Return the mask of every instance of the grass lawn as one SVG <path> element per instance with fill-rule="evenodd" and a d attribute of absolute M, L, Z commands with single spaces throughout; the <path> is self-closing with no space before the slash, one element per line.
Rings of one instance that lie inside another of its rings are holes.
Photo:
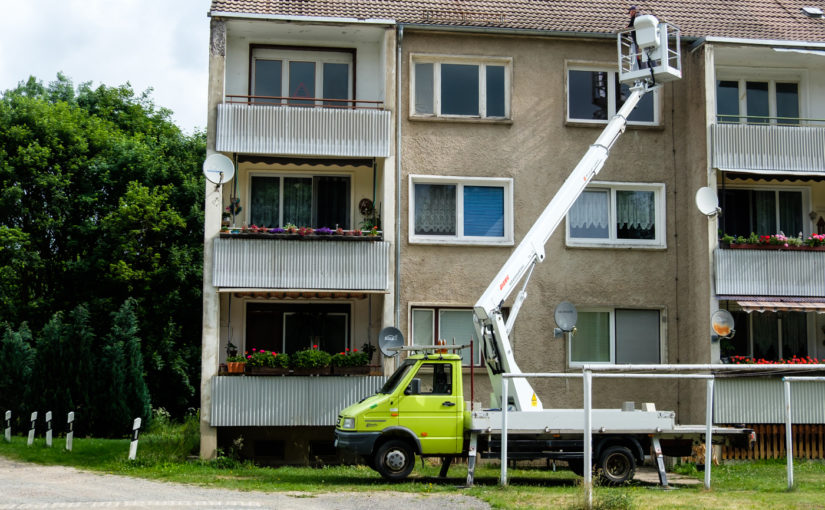
<path fill-rule="evenodd" d="M 46 448 L 44 438 L 37 438 L 33 447 L 27 447 L 25 436 L 14 436 L 11 443 L 0 441 L 0 456 L 35 463 L 67 466 L 137 477 L 240 490 L 321 492 L 360 491 L 400 491 L 422 493 L 459 493 L 476 497 L 489 503 L 495 508 L 582 508 L 581 479 L 565 469 L 508 469 L 511 484 L 505 488 L 498 487 L 499 470 L 496 465 L 481 465 L 476 472 L 476 486 L 470 489 L 459 489 L 466 479 L 466 465 L 451 466 L 447 479 L 437 479 L 439 466 L 419 462 L 410 479 L 403 483 L 388 483 L 366 466 L 294 467 L 268 468 L 240 462 L 225 457 L 212 461 L 186 460 L 193 446 L 192 439 L 173 427 L 160 427 L 141 436 L 136 462 L 128 462 L 129 439 L 113 440 L 75 438 L 73 452 L 65 452 L 63 439 L 55 439 L 53 449 Z M 594 492 L 597 509 L 741 509 L 762 508 L 825 509 L 825 462 L 795 461 L 795 490 L 788 493 L 784 459 L 776 460 L 712 467 L 712 489 L 708 492 L 701 486 L 664 490 L 647 485 L 633 484 L 616 488 L 597 487 Z M 702 479 L 703 474 L 689 466 L 679 466 L 682 473 Z"/>

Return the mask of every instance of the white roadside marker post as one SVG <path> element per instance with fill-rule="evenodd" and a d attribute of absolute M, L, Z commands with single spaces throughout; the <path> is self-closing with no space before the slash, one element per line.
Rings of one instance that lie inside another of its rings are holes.
<path fill-rule="evenodd" d="M 138 442 L 139 431 L 141 424 L 141 418 L 136 418 L 133 423 L 133 431 L 132 440 L 130 444 L 129 460 L 135 460 Z"/>
<path fill-rule="evenodd" d="M 11 414 L 12 416 L 11 410 L 7 410 L 5 413 L 5 423 L 6 421 L 5 430 L 5 441 L 7 442 L 11 442 Z"/>
<path fill-rule="evenodd" d="M 67 416 L 67 424 L 66 441 L 66 445 L 65 447 L 67 451 L 72 451 L 73 435 L 73 430 L 74 412 L 69 412 Z"/>
<path fill-rule="evenodd" d="M 31 426 L 29 431 L 27 445 L 31 446 L 33 443 L 35 432 L 36 420 L 38 415 L 37 411 L 31 413 Z"/>
<path fill-rule="evenodd" d="M 45 415 L 46 431 L 46 436 L 45 434 L 46 442 L 46 447 L 52 448 L 52 422 L 51 424 L 52 417 L 52 411 L 47 411 Z"/>

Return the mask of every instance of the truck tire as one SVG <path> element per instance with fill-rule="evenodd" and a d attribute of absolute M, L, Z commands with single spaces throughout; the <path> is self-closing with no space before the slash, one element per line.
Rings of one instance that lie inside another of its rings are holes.
<path fill-rule="evenodd" d="M 409 475 L 413 468 L 415 463 L 415 454 L 413 449 L 408 442 L 401 440 L 389 440 L 381 445 L 376 451 L 372 461 L 373 466 L 384 478 L 394 481 L 399 481 L 404 479 Z"/>
<path fill-rule="evenodd" d="M 599 474 L 602 482 L 607 485 L 620 485 L 625 483 L 632 479 L 635 473 L 636 462 L 630 449 L 623 446 L 610 446 L 605 449 L 601 455 L 598 466 Z"/>

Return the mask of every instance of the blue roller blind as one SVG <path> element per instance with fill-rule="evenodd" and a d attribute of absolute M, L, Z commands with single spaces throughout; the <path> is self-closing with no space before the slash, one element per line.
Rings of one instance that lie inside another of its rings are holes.
<path fill-rule="evenodd" d="M 504 189 L 500 187 L 476 186 L 464 186 L 464 236 L 504 237 Z"/>

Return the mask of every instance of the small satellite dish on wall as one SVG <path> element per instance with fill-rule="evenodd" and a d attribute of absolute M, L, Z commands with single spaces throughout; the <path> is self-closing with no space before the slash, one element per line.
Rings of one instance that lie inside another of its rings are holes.
<path fill-rule="evenodd" d="M 397 356 L 398 352 L 392 349 L 404 346 L 404 340 L 403 335 L 400 330 L 394 327 L 386 327 L 380 331 L 378 342 L 379 348 L 383 355 L 389 357 Z"/>
<path fill-rule="evenodd" d="M 718 206 L 718 198 L 716 192 L 712 189 L 708 187 L 703 187 L 696 191 L 695 198 L 696 206 L 702 214 L 711 217 L 721 212 L 721 210 Z"/>
<path fill-rule="evenodd" d="M 734 324 L 735 325 L 733 316 L 727 310 L 719 309 L 712 314 L 711 321 L 711 326 L 713 330 L 712 340 L 714 341 L 725 338 L 732 338 L 735 334 Z"/>
<path fill-rule="evenodd" d="M 230 158 L 222 154 L 212 154 L 206 158 L 203 164 L 203 172 L 207 180 L 217 185 L 223 184 L 230 181 L 234 177 L 235 169 L 234 164 Z"/>
<path fill-rule="evenodd" d="M 563 333 L 571 332 L 575 327 L 577 320 L 577 311 L 574 305 L 568 301 L 561 301 L 556 307 L 554 313 L 554 318 L 555 322 L 558 327 L 554 332 L 554 336 L 559 336 Z"/>

